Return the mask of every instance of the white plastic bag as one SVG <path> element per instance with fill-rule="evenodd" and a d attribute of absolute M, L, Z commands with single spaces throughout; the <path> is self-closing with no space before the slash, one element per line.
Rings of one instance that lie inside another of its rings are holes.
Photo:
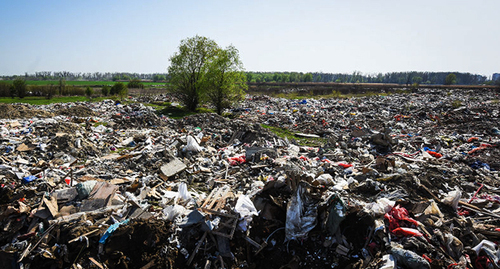
<path fill-rule="evenodd" d="M 461 197 L 461 191 L 458 189 L 449 192 L 445 198 L 443 198 L 442 202 L 451 206 L 456 210 Z"/>
<path fill-rule="evenodd" d="M 187 139 L 187 144 L 184 149 L 188 151 L 197 152 L 203 151 L 202 150 L 202 148 L 192 136 L 188 136 Z"/>
<path fill-rule="evenodd" d="M 309 232 L 316 226 L 317 222 L 317 204 L 315 200 L 310 196 L 306 186 L 299 184 L 296 192 L 291 198 L 287 206 L 285 230 L 286 234 L 286 241 L 293 240 L 298 240 L 306 238 Z"/>
<path fill-rule="evenodd" d="M 239 227 L 244 231 L 246 231 L 250 222 L 252 221 L 252 216 L 257 216 L 258 212 L 253 203 L 247 195 L 241 195 L 238 199 L 236 204 L 235 207 L 235 211 L 240 214 L 240 220 Z"/>
<path fill-rule="evenodd" d="M 186 215 L 187 212 L 189 212 L 186 208 L 180 205 L 171 205 L 164 208 L 163 213 L 165 217 L 166 220 L 170 221 L 174 221 L 177 217 L 183 217 L 181 216 Z"/>
<path fill-rule="evenodd" d="M 193 198 L 192 197 L 189 193 L 187 188 L 187 184 L 183 182 L 179 184 L 178 193 L 177 198 L 178 198 L 184 201 L 189 201 Z"/>
<path fill-rule="evenodd" d="M 394 207 L 396 201 L 392 201 L 386 198 L 381 198 L 374 202 L 373 202 L 367 205 L 367 210 L 371 212 L 376 216 L 378 216 L 383 215 L 387 213 Z"/>
<path fill-rule="evenodd" d="M 328 186 L 333 184 L 333 178 L 330 174 L 326 173 L 324 174 L 322 174 L 315 179 L 317 181 L 322 185 Z"/>

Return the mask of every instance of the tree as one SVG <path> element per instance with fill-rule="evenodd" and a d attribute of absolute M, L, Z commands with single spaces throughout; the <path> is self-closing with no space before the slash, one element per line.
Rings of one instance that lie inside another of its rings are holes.
<path fill-rule="evenodd" d="M 419 84 L 422 83 L 423 80 L 422 77 L 417 76 L 412 78 L 412 82 L 415 83 Z"/>
<path fill-rule="evenodd" d="M 445 83 L 443 84 L 447 85 L 451 85 L 456 84 L 456 79 L 457 81 L 456 75 L 452 73 L 451 73 L 447 75 L 445 79 Z"/>
<path fill-rule="evenodd" d="M 118 95 L 122 101 L 128 94 L 128 88 L 126 86 L 124 87 L 123 88 L 119 90 Z"/>
<path fill-rule="evenodd" d="M 247 78 L 247 82 L 252 82 L 253 76 L 253 74 L 249 72 L 246 74 Z"/>
<path fill-rule="evenodd" d="M 89 86 L 88 85 L 85 91 L 85 93 L 89 98 L 90 99 L 94 92 L 94 90 Z"/>
<path fill-rule="evenodd" d="M 127 94 L 128 94 L 128 90 L 126 85 L 125 84 L 121 82 L 117 82 L 111 87 L 110 92 L 111 95 L 118 95 L 123 96 Z"/>
<path fill-rule="evenodd" d="M 24 98 L 26 95 L 26 90 L 27 88 L 26 81 L 23 79 L 18 78 L 13 81 L 13 90 L 16 96 L 20 98 Z"/>
<path fill-rule="evenodd" d="M 239 58 L 238 50 L 232 45 L 224 49 L 218 49 L 215 54 L 207 63 L 207 72 L 205 77 L 206 87 L 206 96 L 210 104 L 216 108 L 217 114 L 221 115 L 223 110 L 230 107 L 234 101 L 241 100 L 244 94 L 244 90 L 247 89 L 247 78 L 244 73 L 242 64 Z"/>
<path fill-rule="evenodd" d="M 64 92 L 66 87 L 66 81 L 65 79 L 61 77 L 59 80 L 59 94 L 62 95 L 63 95 Z"/>
<path fill-rule="evenodd" d="M 138 88 L 142 89 L 144 88 L 144 84 L 140 81 L 142 80 L 136 79 L 131 80 L 128 84 L 127 87 L 131 89 L 132 88 Z"/>
<path fill-rule="evenodd" d="M 166 79 L 166 77 L 164 75 L 156 74 L 153 77 L 153 81 L 156 82 L 165 81 Z"/>
<path fill-rule="evenodd" d="M 312 82 L 313 80 L 313 75 L 310 73 L 306 73 L 303 78 L 303 82 Z"/>
<path fill-rule="evenodd" d="M 174 53 L 169 59 L 171 63 L 168 68 L 168 72 L 170 77 L 171 90 L 189 110 L 194 111 L 198 106 L 201 100 L 203 92 L 203 86 L 207 69 L 207 61 L 214 56 L 219 46 L 214 41 L 204 37 L 196 35 L 195 37 L 185 39 L 181 41 L 178 52 Z"/>
<path fill-rule="evenodd" d="M 108 85 L 104 85 L 101 90 L 101 94 L 105 96 L 109 96 L 108 95 L 110 92 L 110 87 Z"/>

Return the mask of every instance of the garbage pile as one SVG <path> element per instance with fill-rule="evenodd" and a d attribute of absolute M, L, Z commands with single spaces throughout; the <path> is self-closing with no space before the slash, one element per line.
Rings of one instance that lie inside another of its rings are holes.
<path fill-rule="evenodd" d="M 500 254 L 497 242 L 500 238 L 499 141 L 499 97 L 495 92 L 421 90 L 415 93 L 342 99 L 292 100 L 262 96 L 249 96 L 232 112 L 231 119 L 212 114 L 198 114 L 175 120 L 155 113 L 152 108 L 140 103 L 122 104 L 111 101 L 19 107 L 6 104 L 0 115 L 0 183 L 0 268 L 383 268 L 496 268 L 500 266 Z M 305 139 L 320 139 L 320 146 L 301 145 L 294 139 L 277 136 L 262 124 L 285 130 Z"/>

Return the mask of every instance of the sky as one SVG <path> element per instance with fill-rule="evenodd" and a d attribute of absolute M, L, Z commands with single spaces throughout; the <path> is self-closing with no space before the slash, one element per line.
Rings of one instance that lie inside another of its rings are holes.
<path fill-rule="evenodd" d="M 367 74 L 407 71 L 450 71 L 467 72 L 489 76 L 496 72 L 500 73 L 500 33 L 498 35 L 500 0 L 421 0 L 417 1 L 399 0 L 345 0 L 307 1 L 283 0 L 247 1 L 199 0 L 170 1 L 150 0 L 137 1 L 117 0 L 59 1 L 1 0 L 0 7 L 0 75 L 17 75 L 42 71 L 166 73 L 170 57 L 177 51 L 181 40 L 198 35 L 208 37 L 223 47 L 233 44 L 238 50 L 246 71 L 275 72 L 279 71 L 340 73 L 358 71 Z"/>

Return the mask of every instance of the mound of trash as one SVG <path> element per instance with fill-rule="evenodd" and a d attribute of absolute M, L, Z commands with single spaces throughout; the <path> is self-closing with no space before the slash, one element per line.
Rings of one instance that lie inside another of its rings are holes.
<path fill-rule="evenodd" d="M 265 96 L 249 96 L 231 111 L 231 119 L 208 113 L 193 115 L 177 120 L 155 114 L 152 108 L 139 103 L 123 104 L 110 100 L 94 103 L 60 104 L 27 107 L 32 111 L 45 111 L 32 114 L 13 114 L 10 104 L 11 113 L 0 121 L 0 268 L 386 268 L 496 268 L 500 266 L 498 241 L 500 237 L 499 154 L 500 137 L 498 93 L 492 90 L 443 92 L 430 89 L 421 89 L 411 94 L 349 98 L 290 100 Z M 263 125 L 287 132 L 287 137 L 278 136 Z M 167 96 L 153 99 L 156 103 L 172 100 Z M 322 145 L 300 144 L 310 139 Z M 62 115 L 56 111 L 73 111 Z"/>

